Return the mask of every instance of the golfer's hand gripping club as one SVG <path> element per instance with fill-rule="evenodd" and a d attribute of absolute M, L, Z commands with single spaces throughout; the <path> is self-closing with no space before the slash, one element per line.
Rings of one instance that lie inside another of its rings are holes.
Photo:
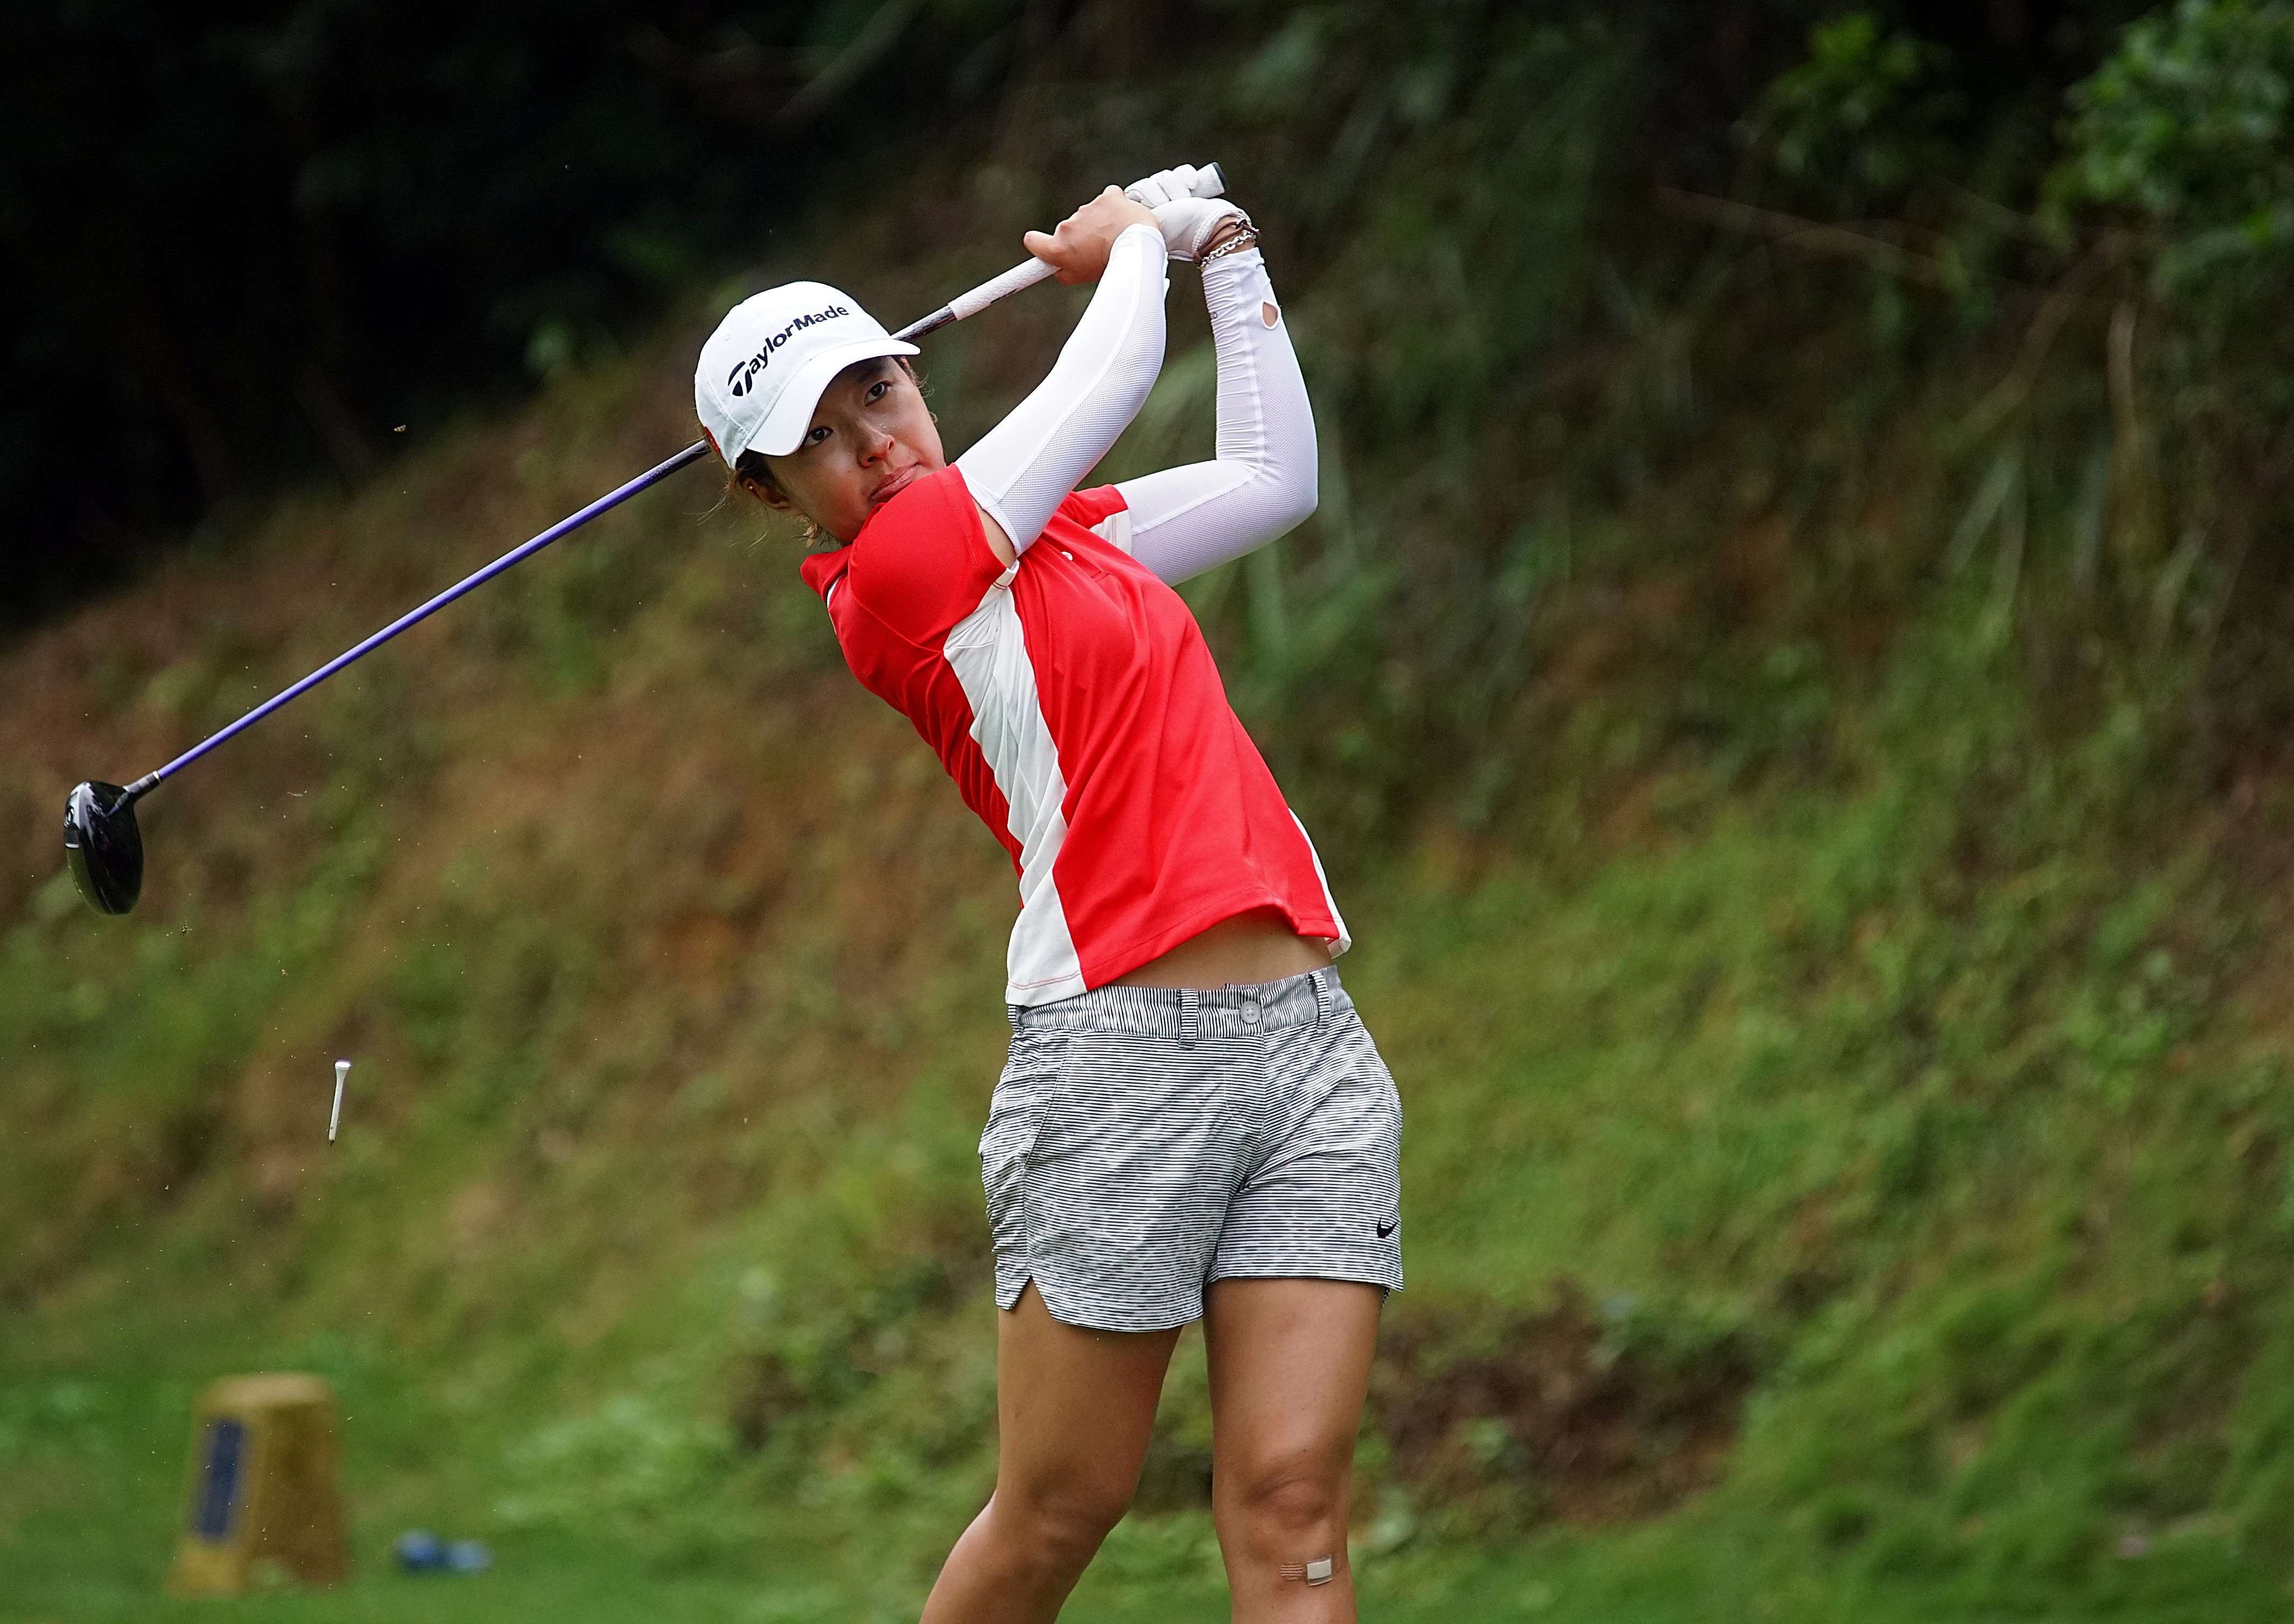
<path fill-rule="evenodd" d="M 1233 219 L 1249 225 L 1249 215 L 1241 207 L 1224 199 L 1222 178 L 1214 164 L 1207 179 L 1205 171 L 1188 165 L 1161 171 L 1125 189 L 1127 196 L 1152 211 L 1164 236 L 1169 256 L 1188 263 L 1197 263 L 1224 223 Z"/>
<path fill-rule="evenodd" d="M 964 293 L 937 311 L 896 333 L 895 337 L 909 341 L 947 324 L 966 319 L 1003 298 L 1053 276 L 1053 266 L 1043 260 L 1031 257 L 1009 271 Z M 1220 167 L 1216 162 L 1198 167 L 1188 166 L 1161 172 L 1125 190 L 1145 203 L 1141 191 L 1175 176 L 1187 176 L 1188 195 L 1204 199 L 1223 196 L 1226 181 Z"/>

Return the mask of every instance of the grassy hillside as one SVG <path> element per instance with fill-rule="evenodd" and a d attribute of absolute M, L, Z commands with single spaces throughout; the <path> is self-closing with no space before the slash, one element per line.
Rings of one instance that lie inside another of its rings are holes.
<path fill-rule="evenodd" d="M 2290 787 L 2272 752 L 2213 724 L 2213 677 L 2192 642 L 2079 606 L 2076 460 L 2021 427 L 2014 465 L 1953 439 L 2020 352 L 1913 363 L 1886 388 L 1831 389 L 1865 352 L 1852 302 L 1776 308 L 1715 298 L 1561 358 L 1460 451 L 1440 405 L 1372 425 L 1371 271 L 1336 259 L 1289 287 L 1314 375 L 1342 397 L 1323 516 L 1295 542 L 1193 589 L 1245 710 L 1316 828 L 1361 944 L 1345 972 L 1403 1087 L 1409 1291 L 1394 1302 L 1363 1449 L 1356 1545 L 1372 1618 L 2264 1618 L 2286 1604 L 2294 1315 L 2282 825 Z M 347 504 L 314 497 L 0 654 L 0 1619 L 207 1618 L 159 1601 L 195 1390 L 236 1368 L 315 1368 L 342 1392 L 360 1578 L 336 1596 L 263 1597 L 233 1611 L 276 1620 L 507 1619 L 901 1617 L 992 1476 L 992 1326 L 973 1144 L 997 1060 L 1009 872 L 903 723 L 850 683 L 780 536 L 693 474 L 419 629 L 185 776 L 146 807 L 147 898 L 126 922 L 87 915 L 60 872 L 54 816 L 74 779 L 141 772 L 454 575 L 689 438 L 685 367 L 712 299 L 650 350 L 565 378 L 520 417 L 424 428 L 393 475 Z M 1141 1499 L 1071 1615 L 1108 1620 L 1216 1616 L 1202 1376 L 1192 1347 L 1176 1367 Z M 804 262 L 896 319 L 1003 259 L 1022 198 L 973 235 L 824 230 Z M 957 444 L 1039 368 L 1076 296 L 1044 293 L 931 342 L 933 398 Z M 1200 329 L 1182 324 L 1167 384 L 1119 464 L 1207 438 Z M 411 1525 L 492 1539 L 495 1573 L 415 1588 L 385 1571 L 388 1539 Z M 333 1057 L 356 1060 L 342 1142 L 323 1141 Z M 1411 633 L 1364 656 L 1360 628 L 1391 612 Z"/>

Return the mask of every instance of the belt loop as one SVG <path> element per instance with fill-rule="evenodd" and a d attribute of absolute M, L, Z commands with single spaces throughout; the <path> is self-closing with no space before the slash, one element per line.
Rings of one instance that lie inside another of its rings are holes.
<path fill-rule="evenodd" d="M 1183 1047 L 1193 1047 L 1199 1034 L 1198 994 L 1194 989 L 1182 988 L 1179 992 L 1181 1017 L 1181 1042 Z"/>
<path fill-rule="evenodd" d="M 1310 973 L 1309 979 L 1314 1001 L 1315 1009 L 1314 1030 L 1319 1035 L 1323 1023 L 1325 1010 L 1322 971 L 1317 970 Z"/>
<path fill-rule="evenodd" d="M 1016 1004 L 1007 1003 L 1007 1018 L 1015 1037 L 1022 1028 L 1022 1008 Z"/>

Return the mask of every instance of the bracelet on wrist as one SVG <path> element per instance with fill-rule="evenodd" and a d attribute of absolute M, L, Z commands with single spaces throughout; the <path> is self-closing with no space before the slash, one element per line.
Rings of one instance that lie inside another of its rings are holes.
<path fill-rule="evenodd" d="M 1258 241 L 1258 231 L 1246 221 L 1238 230 L 1202 252 L 1199 258 L 1204 263 L 1235 253 L 1254 246 Z"/>

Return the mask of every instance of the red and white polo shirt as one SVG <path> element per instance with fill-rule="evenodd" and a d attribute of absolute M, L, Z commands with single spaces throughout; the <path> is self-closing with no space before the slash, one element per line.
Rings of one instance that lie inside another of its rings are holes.
<path fill-rule="evenodd" d="M 915 481 L 872 515 L 850 546 L 804 559 L 802 575 L 824 598 L 847 662 L 864 685 L 908 718 L 1014 861 L 1021 900 L 1008 953 L 1007 1000 L 1024 1006 L 1050 1003 L 1105 984 L 1227 918 L 1260 906 L 1278 908 L 1300 935 L 1350 945 L 1313 846 L 1227 701 L 1211 655 L 1185 603 L 1122 547 L 1129 516 L 1115 486 L 1071 493 L 1017 564 L 1005 567 L 988 544 L 963 475 L 953 467 Z"/>

